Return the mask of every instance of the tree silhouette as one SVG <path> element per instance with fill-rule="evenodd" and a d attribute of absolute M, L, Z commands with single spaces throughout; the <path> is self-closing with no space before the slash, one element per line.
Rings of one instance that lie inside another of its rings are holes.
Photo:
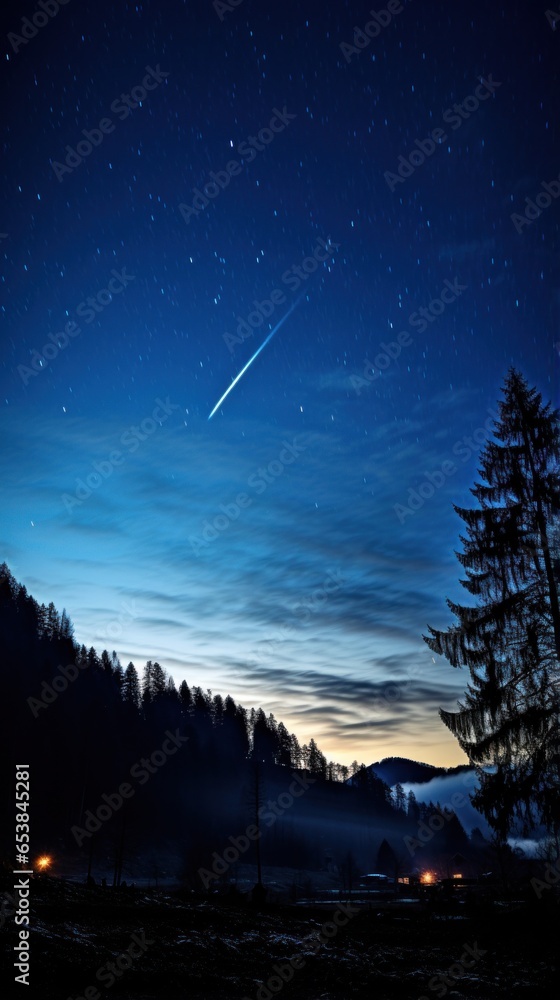
<path fill-rule="evenodd" d="M 407 806 L 407 802 L 405 793 L 401 784 L 397 783 L 394 788 L 393 793 L 393 797 L 395 808 L 399 811 L 406 812 Z"/>
<path fill-rule="evenodd" d="M 560 497 L 558 412 L 542 404 L 541 397 L 514 368 L 507 375 L 494 442 L 488 442 L 481 454 L 481 479 L 471 491 L 480 509 L 455 509 L 467 526 L 462 553 L 456 555 L 467 574 L 461 585 L 479 600 L 474 608 L 446 602 L 460 622 L 444 631 L 429 628 L 430 635 L 423 637 L 433 651 L 444 655 L 454 667 L 468 666 L 472 678 L 458 712 L 440 711 L 441 717 L 479 771 L 480 787 L 472 801 L 503 840 L 518 821 L 526 833 L 542 822 L 557 834 L 560 818 L 559 694 L 560 618 L 558 594 L 559 564 L 556 544 Z"/>
<path fill-rule="evenodd" d="M 383 874 L 392 878 L 396 878 L 398 864 L 397 863 L 397 858 L 393 849 L 387 840 L 383 839 L 380 845 L 377 855 L 376 870 L 379 874 Z"/>
<path fill-rule="evenodd" d="M 124 702 L 138 710 L 141 703 L 141 696 L 140 685 L 138 675 L 133 663 L 130 661 L 125 670 L 122 688 L 122 697 Z"/>
<path fill-rule="evenodd" d="M 414 792 L 410 790 L 407 797 L 407 814 L 408 818 L 415 822 L 418 821 L 420 814 L 418 803 Z"/>

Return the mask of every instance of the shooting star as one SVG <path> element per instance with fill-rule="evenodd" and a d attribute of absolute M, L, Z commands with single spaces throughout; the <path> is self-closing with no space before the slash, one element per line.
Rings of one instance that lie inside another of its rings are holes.
<path fill-rule="evenodd" d="M 268 335 L 264 341 L 238 374 L 216 404 L 209 415 L 208 420 L 210 420 L 239 380 L 269 342 L 277 331 L 294 310 L 297 306 L 303 297 L 303 292 L 294 303 L 285 315 Z"/>

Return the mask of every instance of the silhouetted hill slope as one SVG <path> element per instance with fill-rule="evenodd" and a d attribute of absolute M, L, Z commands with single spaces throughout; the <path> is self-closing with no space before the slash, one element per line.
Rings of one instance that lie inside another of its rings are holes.
<path fill-rule="evenodd" d="M 470 769 L 470 765 L 466 764 L 450 768 L 439 767 L 401 757 L 389 757 L 372 764 L 367 769 L 372 771 L 383 781 L 390 786 L 398 783 L 402 784 L 409 783 L 425 783 L 436 777 L 448 776 L 461 773 Z"/>

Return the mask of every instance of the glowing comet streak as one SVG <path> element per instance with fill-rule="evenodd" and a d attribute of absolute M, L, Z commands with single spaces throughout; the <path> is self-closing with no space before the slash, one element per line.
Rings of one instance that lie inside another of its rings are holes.
<path fill-rule="evenodd" d="M 238 374 L 224 393 L 209 415 L 208 420 L 210 420 L 239 380 L 269 342 L 277 331 L 294 310 L 303 297 L 303 292 L 272 331 L 268 335 L 264 341 Z"/>

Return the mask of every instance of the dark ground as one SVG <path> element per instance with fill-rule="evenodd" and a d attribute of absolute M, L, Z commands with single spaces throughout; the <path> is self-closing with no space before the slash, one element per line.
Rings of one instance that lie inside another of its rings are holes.
<path fill-rule="evenodd" d="M 98 990 L 98 998 L 145 1000 L 227 1000 L 266 1000 L 275 993 L 259 990 L 275 973 L 272 966 L 300 954 L 306 962 L 278 992 L 287 1000 L 333 1000 L 456 997 L 546 1000 L 558 995 L 558 908 L 553 898 L 516 903 L 468 901 L 450 908 L 429 904 L 423 908 L 372 901 L 314 953 L 310 939 L 335 912 L 336 901 L 326 907 L 273 905 L 259 912 L 243 900 L 218 897 L 206 901 L 186 891 L 89 889 L 54 878 L 42 877 L 33 880 L 31 918 L 31 987 L 12 985 L 14 970 L 10 971 L 17 929 L 12 915 L 7 915 L 0 934 L 0 943 L 8 968 L 4 970 L 2 995 L 64 1000 L 82 998 L 88 986 Z M 128 949 L 134 934 L 151 944 L 111 985 L 96 980 L 96 972 Z M 432 977 L 443 975 L 460 960 L 466 944 L 485 952 L 468 971 L 445 987 L 441 982 L 428 985 Z M 86 1000 L 97 1000 L 93 991 Z M 9 881 L 0 889 L 10 891 Z"/>

